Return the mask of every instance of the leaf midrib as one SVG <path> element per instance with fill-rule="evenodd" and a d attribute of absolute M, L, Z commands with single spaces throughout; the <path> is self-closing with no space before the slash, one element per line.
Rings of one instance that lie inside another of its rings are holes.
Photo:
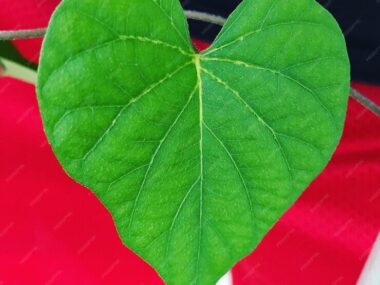
<path fill-rule="evenodd" d="M 201 74 L 201 65 L 200 61 L 201 55 L 195 53 L 193 61 L 195 65 L 197 74 L 197 82 L 199 90 L 199 117 L 200 139 L 199 143 L 200 151 L 200 188 L 199 223 L 198 249 L 196 265 L 196 280 L 198 280 L 199 274 L 201 252 L 202 246 L 201 247 L 202 241 L 202 232 L 203 224 L 202 226 L 203 210 L 203 179 L 204 181 L 203 170 L 203 126 L 204 122 L 203 113 L 203 88 Z"/>

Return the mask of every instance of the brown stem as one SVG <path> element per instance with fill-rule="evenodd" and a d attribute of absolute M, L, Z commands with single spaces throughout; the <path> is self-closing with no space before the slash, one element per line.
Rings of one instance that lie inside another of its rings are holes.
<path fill-rule="evenodd" d="M 7 31 L 0 31 L 0 40 L 5 40 L 26 39 L 43 37 L 46 32 L 46 28 L 42 28 L 38 29 L 27 30 Z M 185 12 L 187 19 L 197 20 L 221 26 L 223 26 L 226 21 L 226 19 L 220 16 L 210 14 L 202 12 L 196 11 L 186 10 Z M 352 97 L 365 107 L 380 117 L 380 107 L 356 90 L 351 87 L 351 97 Z"/>
<path fill-rule="evenodd" d="M 26 39 L 37 38 L 42 37 L 44 36 L 46 32 L 46 28 L 42 28 L 38 29 L 21 30 L 9 31 L 0 31 L 0 40 L 7 40 Z"/>

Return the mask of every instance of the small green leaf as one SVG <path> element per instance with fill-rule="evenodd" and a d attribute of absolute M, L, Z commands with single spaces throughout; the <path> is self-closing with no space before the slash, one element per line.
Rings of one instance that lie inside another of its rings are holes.
<path fill-rule="evenodd" d="M 70 176 L 93 191 L 110 211 L 123 242 L 155 268 L 167 283 L 175 285 L 191 284 L 212 285 L 240 259 L 250 253 L 276 221 L 327 164 L 341 136 L 349 90 L 349 64 L 343 36 L 333 17 L 313 0 L 245 0 L 231 16 L 212 46 L 200 55 L 193 50 L 185 17 L 178 0 L 64 0 L 53 16 L 44 44 L 38 80 L 39 102 L 46 132 L 57 157 Z"/>

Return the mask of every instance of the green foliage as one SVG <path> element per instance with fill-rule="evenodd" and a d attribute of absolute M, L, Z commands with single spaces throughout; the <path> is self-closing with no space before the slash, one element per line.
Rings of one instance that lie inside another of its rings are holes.
<path fill-rule="evenodd" d="M 34 64 L 26 60 L 22 57 L 14 46 L 10 41 L 0 41 L 0 57 L 2 57 L 10 60 L 23 66 L 25 66 L 31 69 L 36 70 L 37 70 L 37 66 Z"/>
<path fill-rule="evenodd" d="M 341 136 L 349 90 L 349 65 L 343 36 L 333 17 L 313 0 L 245 0 L 231 16 L 218 37 L 209 49 L 199 54 L 193 50 L 184 13 L 177 0 L 64 0 L 53 16 L 44 44 L 38 82 L 39 101 L 46 132 L 55 153 L 69 175 L 92 190 L 112 214 L 122 241 L 155 268 L 169 285 L 193 284 L 212 285 L 240 259 L 250 253 L 282 214 L 327 164 Z"/>

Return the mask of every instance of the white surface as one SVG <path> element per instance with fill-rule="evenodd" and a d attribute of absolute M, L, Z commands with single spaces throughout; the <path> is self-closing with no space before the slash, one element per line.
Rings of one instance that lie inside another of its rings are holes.
<path fill-rule="evenodd" d="M 216 284 L 219 285 L 232 285 L 232 276 L 231 272 L 229 272 Z"/>
<path fill-rule="evenodd" d="M 359 279 L 356 285 L 380 285 L 380 232 L 377 239 L 374 245 L 367 261 Z M 231 272 L 228 272 L 216 285 L 233 285 Z"/>
<path fill-rule="evenodd" d="M 380 234 L 379 234 L 377 239 L 364 268 L 357 284 L 358 285 L 380 285 Z"/>

